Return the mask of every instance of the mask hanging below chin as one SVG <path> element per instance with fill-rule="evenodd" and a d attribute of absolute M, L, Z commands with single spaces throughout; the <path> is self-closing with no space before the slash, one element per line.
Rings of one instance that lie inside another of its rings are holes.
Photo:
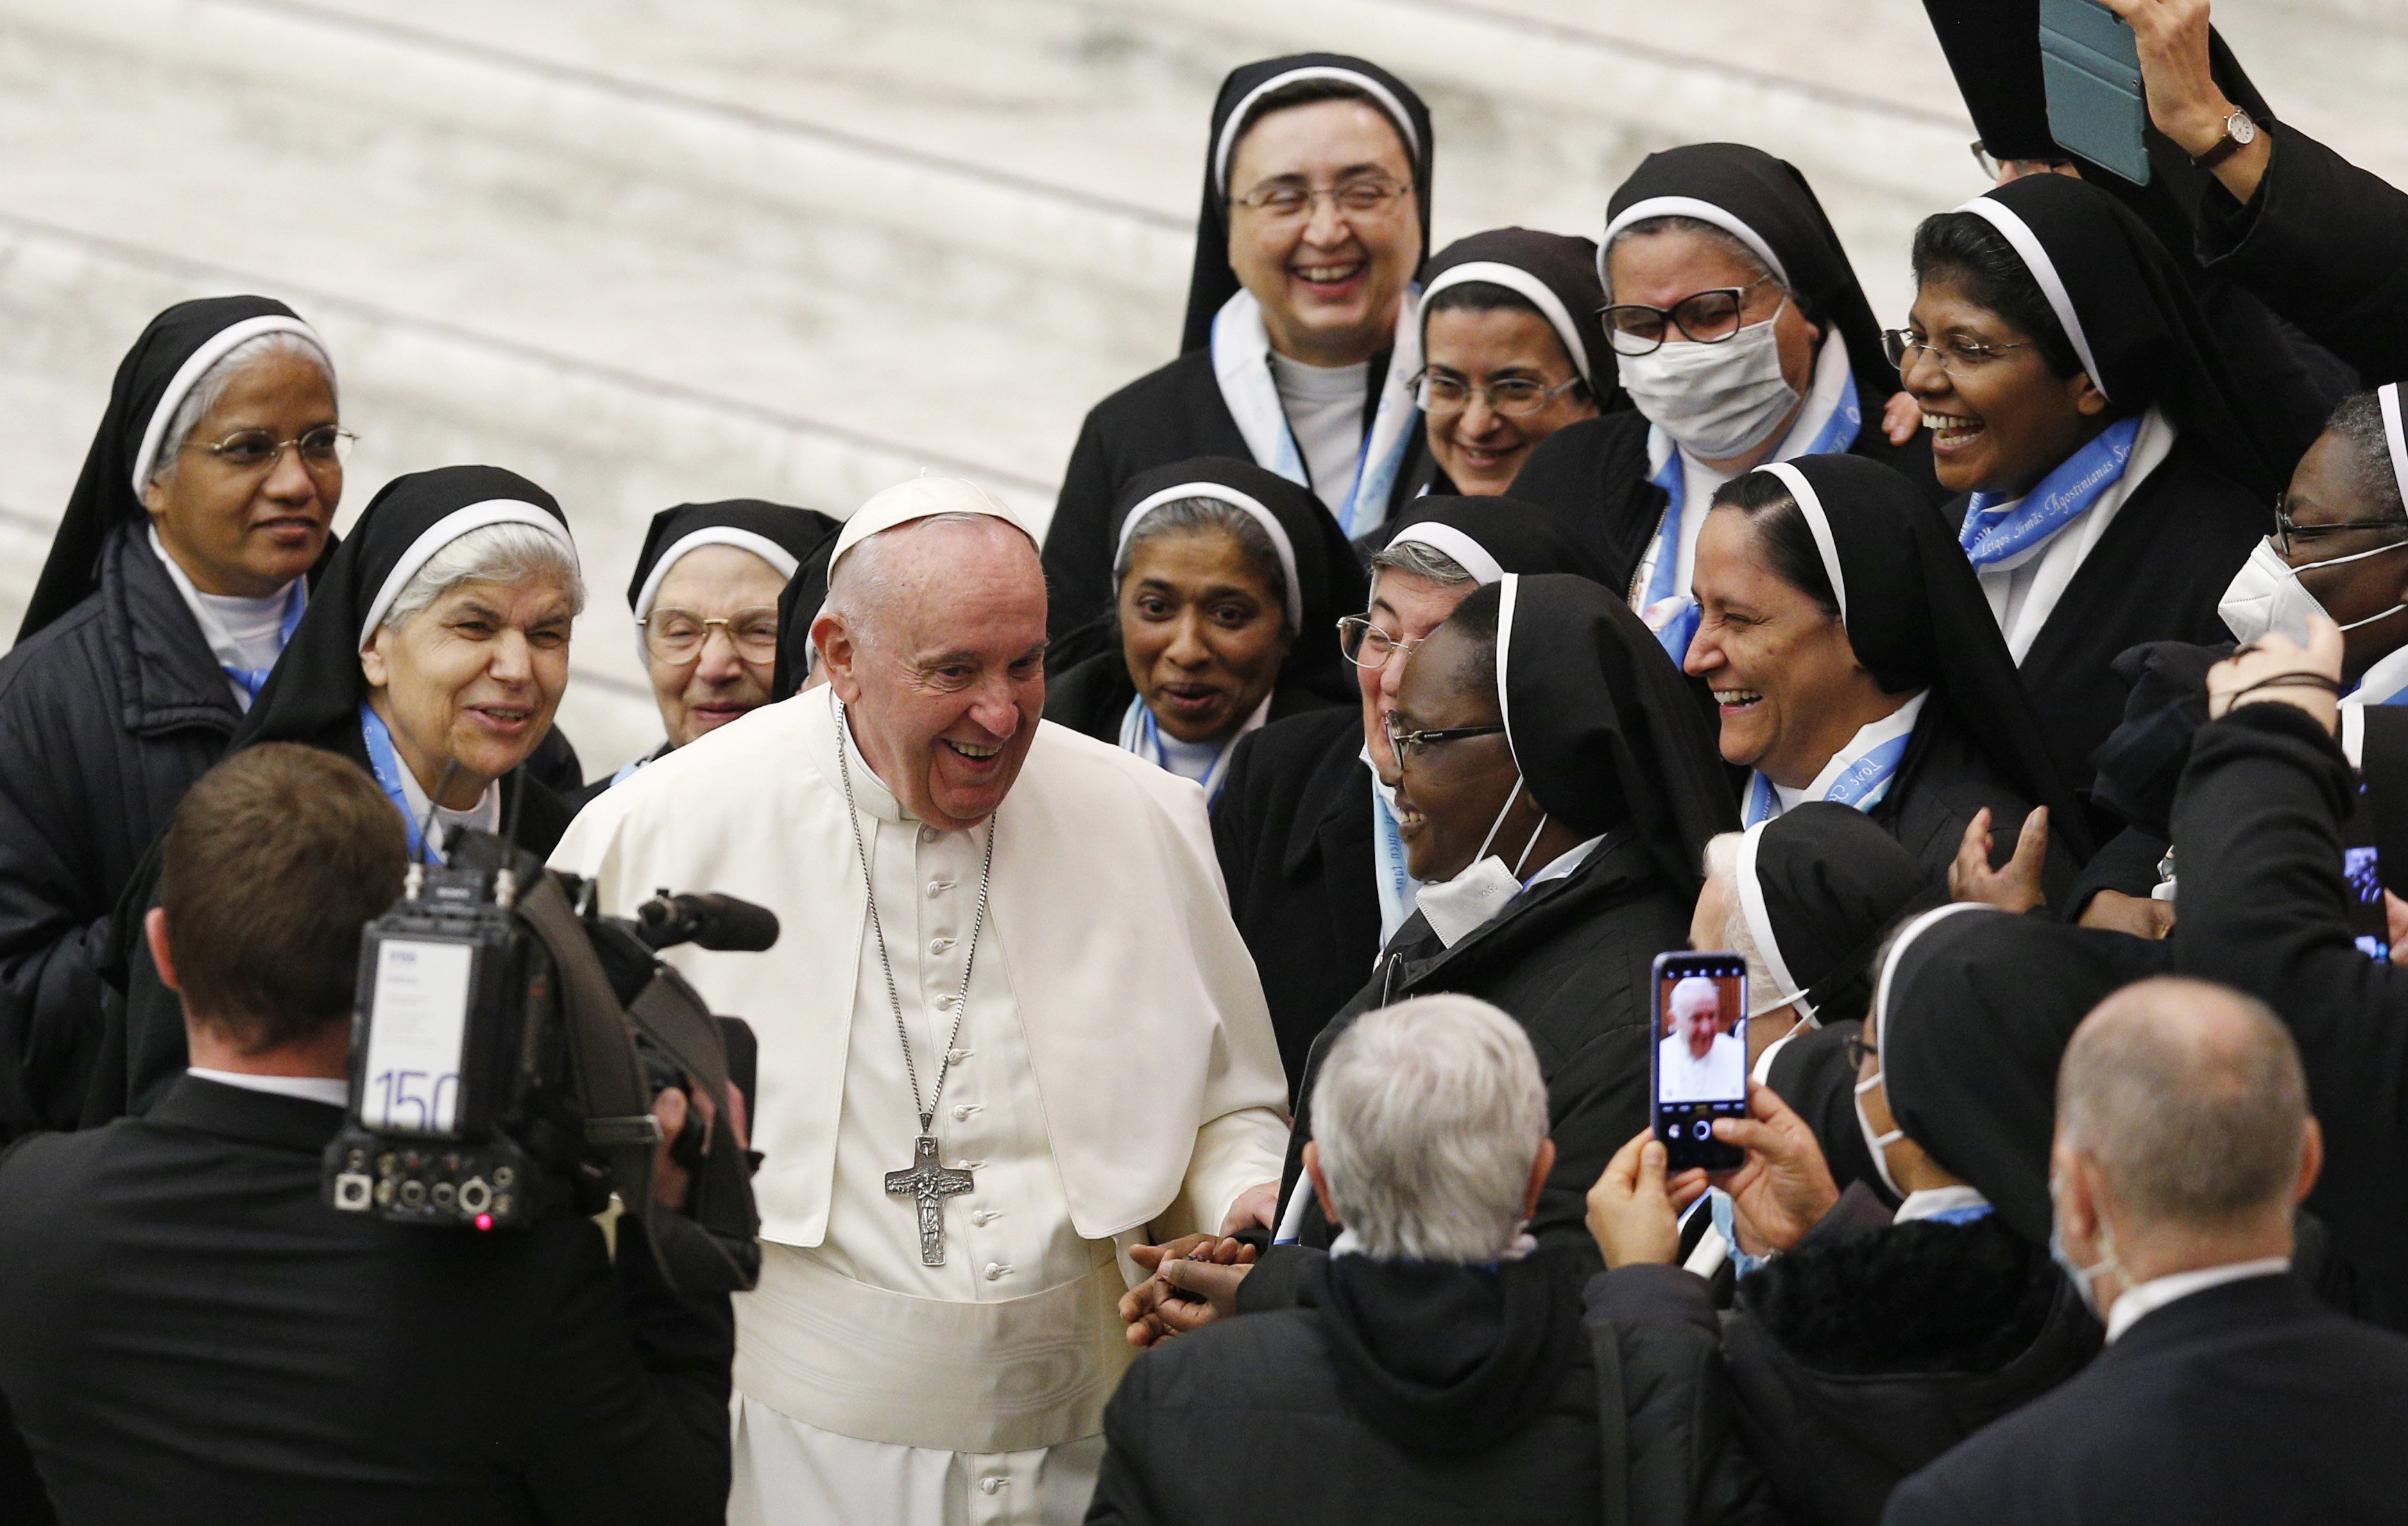
<path fill-rule="evenodd" d="M 2301 572 L 2347 563 L 2407 547 L 2407 541 L 2349 555 L 2320 560 L 2296 568 L 2285 562 L 2270 541 L 2260 540 L 2231 581 L 2218 606 L 2218 614 L 2241 644 L 2252 644 L 2269 634 L 2280 633 L 2302 647 L 2308 644 L 2310 618 L 2330 616 L 2300 579 Z M 2341 627 L 2344 633 L 2386 618 L 2408 606 L 2397 603 L 2380 613 Z"/>
<path fill-rule="evenodd" d="M 1518 778 L 1469 866 L 1452 878 L 1424 886 L 1417 893 L 1416 904 L 1443 945 L 1451 948 L 1470 933 L 1493 919 L 1521 891 L 1521 863 L 1509 869 L 1502 860 L 1488 853 L 1488 849 L 1520 795 L 1524 781 Z M 1522 850 L 1524 863 L 1545 825 L 1543 814 Z"/>

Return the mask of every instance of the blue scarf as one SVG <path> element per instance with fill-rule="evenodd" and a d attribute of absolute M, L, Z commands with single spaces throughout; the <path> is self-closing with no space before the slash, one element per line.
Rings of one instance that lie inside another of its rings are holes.
<path fill-rule="evenodd" d="M 1217 387 L 1255 464 L 1310 491 L 1312 484 L 1286 418 L 1269 362 L 1269 343 L 1260 307 L 1251 293 L 1240 289 L 1214 317 L 1210 348 Z M 1421 370 L 1417 283 L 1402 301 L 1387 373 L 1372 379 L 1379 404 L 1359 445 L 1354 484 L 1343 509 L 1330 512 L 1350 539 L 1362 537 L 1387 521 L 1389 496 L 1423 423 L 1410 380 Z"/>
<path fill-rule="evenodd" d="M 405 825 L 408 853 L 412 861 L 424 862 L 429 858 L 418 821 L 412 817 L 399 763 L 388 727 L 368 703 L 363 700 L 359 707 L 363 739 L 374 777 L 395 807 Z"/>
<path fill-rule="evenodd" d="M 1417 885 L 1409 873 L 1397 820 L 1380 789 L 1377 775 L 1371 777 L 1372 832 L 1375 861 L 1375 883 L 1382 907 L 1382 947 L 1414 912 Z"/>
<path fill-rule="evenodd" d="M 279 653 L 288 645 L 306 609 L 307 600 L 307 578 L 296 578 L 288 592 L 286 608 L 279 632 Z M 255 703 L 274 668 L 246 668 L 221 662 L 222 671 L 246 693 L 247 703 Z"/>
<path fill-rule="evenodd" d="M 2133 415 L 2114 422 L 2063 461 L 2025 495 L 2001 506 L 1991 494 L 1973 492 L 1960 532 L 1960 543 L 1978 572 L 2031 552 L 2094 505 L 2124 475 L 2144 416 Z"/>
<path fill-rule="evenodd" d="M 1656 538 L 1656 557 L 1641 612 L 1676 665 L 1683 663 L 1701 619 L 1694 599 L 1677 586 L 1685 494 L 1684 468 L 1681 448 L 1674 444 L 1662 466 L 1649 477 L 1649 483 L 1668 492 L 1668 502 Z M 1842 453 L 1850 449 L 1861 431 L 1862 414 L 1851 367 L 1844 381 L 1839 406 L 1804 449 L 1771 458 L 1784 461 L 1806 455 Z"/>
<path fill-rule="evenodd" d="M 1914 736 L 1912 728 L 1905 734 L 1882 742 L 1861 755 L 1826 790 L 1820 799 L 1870 812 L 1885 795 Z M 1779 797 L 1771 781 L 1760 772 L 1753 774 L 1742 825 L 1749 826 L 1782 814 Z"/>
<path fill-rule="evenodd" d="M 1158 720 L 1140 697 L 1132 698 L 1120 728 L 1118 745 L 1124 750 L 1173 773 L 1163 747 Z M 1226 779 L 1226 770 L 1238 744 L 1252 728 L 1242 723 L 1223 747 L 1203 779 L 1198 781 L 1206 795 L 1208 806 L 1216 799 Z"/>

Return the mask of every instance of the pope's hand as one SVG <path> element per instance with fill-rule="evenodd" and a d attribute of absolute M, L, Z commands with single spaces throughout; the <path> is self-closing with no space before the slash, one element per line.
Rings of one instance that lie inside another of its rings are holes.
<path fill-rule="evenodd" d="M 1236 1287 L 1255 1260 L 1255 1248 L 1237 1240 L 1195 1234 L 1162 1245 L 1131 1247 L 1130 1260 L 1154 1276 L 1121 1298 L 1119 1308 L 1130 1344 L 1141 1348 L 1197 1328 L 1233 1310 Z"/>
<path fill-rule="evenodd" d="M 1268 1231 L 1275 1230 L 1280 1184 L 1276 1179 L 1256 1185 L 1240 1194 L 1229 1209 L 1220 1228 L 1221 1235 L 1232 1235 L 1251 1227 L 1259 1227 Z"/>

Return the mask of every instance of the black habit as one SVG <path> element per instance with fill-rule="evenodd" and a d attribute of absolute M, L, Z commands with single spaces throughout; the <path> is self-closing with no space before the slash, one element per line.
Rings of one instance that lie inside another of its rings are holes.
<path fill-rule="evenodd" d="M 12 649 L 0 663 L 0 989 L 6 1042 L 0 1042 L 0 1136 L 74 1123 L 103 1031 L 103 955 L 117 898 L 186 789 L 222 757 L 243 715 L 200 627 L 148 539 L 149 517 L 132 484 L 147 438 L 151 451 L 198 375 L 184 375 L 188 364 L 224 352 L 261 331 L 309 332 L 287 307 L 264 296 L 231 296 L 179 303 L 152 320 L 123 360 Z"/>
<path fill-rule="evenodd" d="M 1943 889 L 1965 828 L 1980 809 L 1992 810 L 1993 862 L 2004 863 L 2019 837 L 2023 818 L 2035 804 L 2050 806 L 2050 857 L 2045 877 L 2059 900 L 2094 844 L 2084 815 L 2051 759 L 2035 701 L 2019 677 L 1975 576 L 1944 520 L 1907 478 L 1880 464 L 1851 455 L 1829 454 L 1756 469 L 1781 478 L 1802 511 L 1801 479 L 1829 532 L 1838 564 L 1825 567 L 1856 657 L 1887 693 L 1924 690 L 1928 697 L 1890 787 L 1867 813 L 1897 837 Z"/>
<path fill-rule="evenodd" d="M 2136 217 L 2105 192 L 2066 177 L 2042 175 L 2019 179 L 1985 196 L 2028 227 L 2067 293 L 2074 321 L 2068 334 L 2096 360 L 2095 383 L 2120 416 L 2160 407 L 2178 433 L 2167 457 L 2128 492 L 2110 526 L 2084 560 L 2019 662 L 2061 776 L 2079 789 L 2091 778 L 2093 753 L 2121 720 L 2126 693 L 2111 664 L 2126 649 L 2157 639 L 2207 643 L 2229 637 L 2217 608 L 2234 573 L 2269 529 L 2272 499 L 2286 475 L 2250 407 L 2251 390 L 2229 364 L 2166 250 Z M 1961 524 L 1971 500 L 1966 494 L 1947 506 L 1950 522 Z M 2113 823 L 2094 820 L 2101 836 Z"/>
<path fill-rule="evenodd" d="M 1311 1091 L 1319 1058 L 1355 1015 L 1413 996 L 1449 991 L 1490 1000 L 1522 1024 L 1536 1049 L 1548 1091 L 1550 1132 L 1559 1154 L 1528 1228 L 1542 1243 L 1587 1244 L 1584 1199 L 1612 1153 L 1646 1124 L 1653 1017 L 1649 972 L 1656 953 L 1684 948 L 1707 841 L 1737 821 L 1698 699 L 1637 617 L 1602 587 L 1580 577 L 1507 575 L 1498 636 L 1500 711 L 1527 790 L 1553 820 L 1603 839 L 1570 875 L 1529 888 L 1488 921 L 1448 948 L 1418 910 L 1392 938 L 1369 981 L 1315 1038 L 1304 1074 L 1282 1189 L 1284 1205 L 1298 1189 L 1303 1144 L 1311 1138 Z M 1314 1203 L 1304 1210 L 1300 1243 L 1326 1247 L 1330 1229 Z"/>
<path fill-rule="evenodd" d="M 1424 255 L 1429 249 L 1432 130 L 1426 107 L 1409 86 L 1372 63 L 1344 55 L 1311 53 L 1263 61 L 1234 69 L 1221 85 L 1212 112 L 1191 285 L 1179 357 L 1108 396 L 1088 413 L 1071 455 L 1041 552 L 1049 591 L 1049 633 L 1057 638 L 1089 624 L 1111 606 L 1112 512 L 1135 477 L 1154 467 L 1197 457 L 1250 458 L 1250 449 L 1223 395 L 1211 347 L 1213 319 L 1240 287 L 1226 257 L 1229 235 L 1224 136 L 1265 87 L 1317 78 L 1361 84 L 1392 120 L 1391 102 L 1404 113 L 1396 123 L 1412 164 Z M 1417 421 L 1388 500 L 1391 513 L 1412 495 L 1426 445 Z M 1392 353 L 1385 350 L 1370 359 L 1362 426 L 1368 437 L 1378 411 Z"/>
<path fill-rule="evenodd" d="M 469 506 L 505 500 L 539 511 L 566 525 L 566 516 L 549 492 L 513 473 L 489 466 L 453 466 L 397 477 L 374 497 L 332 559 L 280 663 L 232 741 L 230 750 L 268 741 L 296 742 L 335 752 L 373 774 L 359 713 L 369 691 L 359 660 L 363 623 L 386 579 L 406 559 L 422 563 L 440 548 L 446 523 Z M 114 1075 L 97 1074 L 85 1105 L 88 1123 L 147 1108 L 185 1068 L 187 1058 L 180 1003 L 159 980 L 141 938 L 122 933 L 117 952 L 126 971 L 122 1091 Z M 547 857 L 572 819 L 559 796 L 532 776 L 532 759 L 500 779 L 501 834 L 532 854 Z M 154 900 L 158 863 L 155 848 L 126 887 L 119 914 L 133 927 Z"/>
<path fill-rule="evenodd" d="M 1359 704 L 1271 722 L 1240 742 L 1211 813 L 1215 845 L 1237 925 L 1260 973 L 1291 1088 L 1300 1084 L 1312 1038 L 1361 984 L 1380 948 L 1381 912 L 1372 825 L 1373 775 L 1363 758 L 1366 742 Z M 1587 563 L 1540 511 L 1510 499 L 1429 496 L 1413 501 L 1385 538 L 1391 544 L 1420 525 L 1425 535 L 1467 537 L 1504 572 L 1584 573 Z"/>
<path fill-rule="evenodd" d="M 814 550 L 838 534 L 841 521 L 818 511 L 757 500 L 740 499 L 680 505 L 657 512 L 652 520 L 630 577 L 626 599 L 638 626 L 638 648 L 642 648 L 641 627 L 671 566 L 688 551 L 709 544 L 731 544 L 759 556 L 783 576 L 790 590 Z M 565 795 L 572 816 L 612 786 L 622 775 L 616 770 Z M 666 743 L 633 763 L 636 768 L 655 761 L 671 749 Z M 781 669 L 787 656 L 782 623 L 778 661 Z M 781 590 L 780 607 L 782 621 L 787 598 Z M 817 606 L 801 616 L 807 625 Z M 776 691 L 773 669 L 772 699 L 784 696 Z"/>
<path fill-rule="evenodd" d="M 1654 153 L 1615 191 L 1609 204 L 1609 225 L 1630 208 L 1666 197 L 1707 202 L 1748 228 L 1776 255 L 1805 311 L 1828 334 L 1836 327 L 1847 349 L 1862 421 L 1848 453 L 1894 465 L 1938 501 L 1945 496 L 1931 475 L 1929 443 L 1919 435 L 1904 447 L 1892 446 L 1881 431 L 1883 409 L 1899 383 L 1883 350 L 1880 328 L 1828 217 L 1799 171 L 1759 150 L 1730 144 L 1700 144 Z M 1556 514 L 1567 531 L 1599 565 L 1603 581 L 1631 598 L 1639 570 L 1670 507 L 1668 492 L 1649 481 L 1648 419 L 1633 407 L 1567 426 L 1541 444 L 1522 468 L 1511 492 Z"/>
<path fill-rule="evenodd" d="M 1111 516 L 1111 534 L 1115 551 L 1131 529 L 1130 519 L 1141 506 L 1168 501 L 1164 494 L 1213 498 L 1267 510 L 1276 526 L 1264 527 L 1294 568 L 1296 619 L 1291 646 L 1271 695 L 1270 721 L 1335 706 L 1353 707 L 1357 694 L 1352 668 L 1340 651 L 1335 622 L 1363 607 L 1367 593 L 1362 569 L 1344 534 L 1308 491 L 1242 459 L 1223 457 L 1179 462 L 1141 474 L 1129 484 Z M 1117 586 L 1111 606 L 1076 640 L 1097 649 L 1048 680 L 1044 718 L 1116 745 L 1124 718 L 1137 694 L 1119 635 Z"/>

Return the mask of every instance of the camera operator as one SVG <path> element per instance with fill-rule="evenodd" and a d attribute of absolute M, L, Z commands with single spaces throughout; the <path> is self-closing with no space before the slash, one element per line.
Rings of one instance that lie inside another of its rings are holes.
<path fill-rule="evenodd" d="M 732 1317 L 727 1298 L 671 1293 L 633 1220 L 620 1224 L 614 1269 L 601 1229 L 570 1212 L 490 1234 L 409 1226 L 335 1210 L 321 1200 L 322 1155 L 343 1120 L 351 1003 L 363 925 L 387 909 L 401 887 L 406 853 L 400 817 L 365 771 L 330 752 L 271 743 L 240 752 L 206 776 L 179 805 L 165 838 L 160 904 L 145 926 L 156 967 L 182 1002 L 192 1065 L 149 1113 L 83 1134 L 31 1137 L 0 1160 L 0 1384 L 64 1521 L 566 1522 L 719 1522 L 728 1490 Z M 663 1205 L 682 1205 L 687 1182 L 663 1149 L 654 1184 Z M 673 1089 L 654 1107 L 673 1139 L 688 1105 Z"/>

